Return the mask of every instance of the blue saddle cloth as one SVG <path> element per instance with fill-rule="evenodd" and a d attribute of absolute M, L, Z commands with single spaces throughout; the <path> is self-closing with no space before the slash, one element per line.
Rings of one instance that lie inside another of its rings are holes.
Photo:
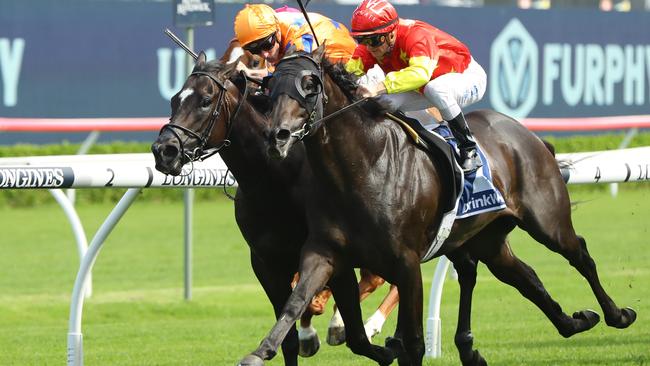
<path fill-rule="evenodd" d="M 465 218 L 482 213 L 504 209 L 506 205 L 502 195 L 493 185 L 490 169 L 488 160 L 479 145 L 477 146 L 479 155 L 484 165 L 475 171 L 464 175 L 464 179 L 463 188 L 458 205 L 456 218 Z M 458 161 L 459 156 L 459 152 L 456 139 L 453 136 L 449 128 L 446 124 L 441 124 L 432 130 L 442 137 L 452 146 Z"/>

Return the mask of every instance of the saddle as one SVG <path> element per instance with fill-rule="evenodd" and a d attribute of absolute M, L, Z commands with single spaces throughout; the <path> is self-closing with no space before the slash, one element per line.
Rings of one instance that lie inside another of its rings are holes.
<path fill-rule="evenodd" d="M 416 145 L 425 151 L 433 158 L 441 163 L 446 171 L 453 172 L 449 176 L 448 186 L 452 188 L 452 193 L 445 203 L 445 212 L 454 209 L 456 204 L 456 200 L 462 188 L 463 177 L 463 173 L 455 158 L 453 148 L 448 144 L 444 138 L 426 129 L 417 119 L 409 117 L 400 111 L 385 114 L 388 118 L 400 124 L 402 127 L 412 139 Z"/>

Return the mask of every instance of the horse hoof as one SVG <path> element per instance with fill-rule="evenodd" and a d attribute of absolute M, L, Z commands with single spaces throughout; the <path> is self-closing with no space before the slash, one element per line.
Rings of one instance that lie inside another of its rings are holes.
<path fill-rule="evenodd" d="M 400 338 L 390 337 L 386 337 L 385 342 L 385 347 L 389 349 L 393 352 L 395 356 L 394 358 L 400 357 L 398 356 L 406 353 L 406 352 L 401 339 Z"/>
<path fill-rule="evenodd" d="M 311 337 L 304 339 L 299 339 L 299 355 L 305 358 L 310 357 L 316 354 L 320 347 L 320 341 L 318 335 L 314 333 Z"/>
<path fill-rule="evenodd" d="M 637 317 L 636 311 L 629 307 L 621 309 L 621 315 L 617 322 L 611 321 L 607 321 L 608 325 L 616 328 L 623 329 L 629 327 L 633 323 L 634 323 Z"/>
<path fill-rule="evenodd" d="M 463 359 L 461 355 L 461 364 L 464 366 L 487 366 L 487 362 L 482 356 L 478 350 L 471 350 L 470 357 Z M 467 354 L 464 355 L 468 356 Z"/>
<path fill-rule="evenodd" d="M 250 354 L 240 361 L 237 366 L 262 366 L 264 365 L 264 361 L 259 357 L 255 355 Z"/>
<path fill-rule="evenodd" d="M 600 320 L 600 315 L 593 310 L 587 309 L 588 310 L 578 311 L 573 313 L 572 318 L 578 322 L 571 333 L 563 334 L 562 335 L 567 338 L 574 334 L 586 331 L 594 327 Z"/>
<path fill-rule="evenodd" d="M 488 365 L 486 361 L 479 352 L 478 350 L 474 350 L 473 352 L 473 356 L 471 365 L 474 366 L 486 366 Z"/>
<path fill-rule="evenodd" d="M 328 327 L 327 343 L 332 346 L 337 346 L 342 344 L 345 343 L 345 328 L 343 327 L 330 327 L 329 329 Z"/>

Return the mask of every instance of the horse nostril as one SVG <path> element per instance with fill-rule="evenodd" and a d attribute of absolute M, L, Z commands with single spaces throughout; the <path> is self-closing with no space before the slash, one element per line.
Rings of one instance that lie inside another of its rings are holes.
<path fill-rule="evenodd" d="M 167 158 L 174 158 L 179 155 L 179 150 L 176 146 L 172 145 L 166 145 L 162 150 L 162 155 Z"/>
<path fill-rule="evenodd" d="M 279 142 L 286 142 L 290 139 L 291 135 L 291 131 L 287 129 L 281 129 L 276 132 L 276 140 Z"/>

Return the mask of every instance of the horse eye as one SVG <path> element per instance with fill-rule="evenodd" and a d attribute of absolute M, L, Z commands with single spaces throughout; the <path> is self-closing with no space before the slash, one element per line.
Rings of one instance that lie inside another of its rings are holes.
<path fill-rule="evenodd" d="M 210 97 L 206 96 L 202 98 L 201 102 L 201 106 L 202 108 L 206 108 L 210 106 L 212 101 L 212 99 Z"/>

